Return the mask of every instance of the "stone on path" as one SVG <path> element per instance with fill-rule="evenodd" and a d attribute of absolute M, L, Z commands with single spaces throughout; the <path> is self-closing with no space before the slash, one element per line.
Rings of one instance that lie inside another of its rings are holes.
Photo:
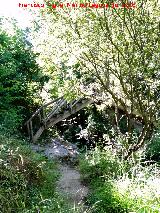
<path fill-rule="evenodd" d="M 47 144 L 42 146 L 43 145 L 34 145 L 36 144 L 31 145 L 32 150 L 39 152 L 43 152 L 43 153 L 46 157 L 59 160 L 59 159 L 63 160 L 67 160 L 71 162 L 75 163 L 77 159 L 79 152 L 78 154 L 78 149 L 76 145 L 59 139 L 52 139 L 51 143 Z"/>

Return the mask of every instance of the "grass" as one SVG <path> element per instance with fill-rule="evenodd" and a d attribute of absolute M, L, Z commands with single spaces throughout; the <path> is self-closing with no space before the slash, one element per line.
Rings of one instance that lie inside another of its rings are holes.
<path fill-rule="evenodd" d="M 74 213 L 78 212 L 80 207 L 74 207 L 67 201 L 65 197 L 59 194 L 56 190 L 56 183 L 59 177 L 57 170 L 56 163 L 52 160 L 50 160 L 39 154 L 32 151 L 26 141 L 24 140 L 2 134 L 0 134 L 0 186 L 1 184 L 0 193 L 0 197 L 1 203 L 0 208 L 0 212 L 7 213 L 15 212 L 18 213 L 33 213 L 37 212 L 44 213 Z"/>
<path fill-rule="evenodd" d="M 139 163 L 134 164 L 133 161 L 129 162 L 124 161 L 116 156 L 112 151 L 108 150 L 101 151 L 97 148 L 93 151 L 91 151 L 86 154 L 80 160 L 80 168 L 82 175 L 82 179 L 88 182 L 91 192 L 88 198 L 89 204 L 95 206 L 92 212 L 99 213 L 129 213 L 133 212 L 140 213 L 156 213 L 160 212 L 160 170 L 157 164 L 147 166 L 143 166 Z"/>
<path fill-rule="evenodd" d="M 125 161 L 117 156 L 116 153 L 111 150 L 104 150 L 97 148 L 82 155 L 79 165 L 83 180 L 88 184 L 90 191 L 87 201 L 90 207 L 85 213 L 129 213 L 133 212 L 140 213 L 160 213 L 160 170 L 157 164 L 146 166 L 144 160 L 142 162 L 138 160 Z M 33 213 L 37 212 L 42 213 L 77 213 L 84 212 L 81 206 L 73 206 L 64 196 L 59 194 L 56 189 L 56 183 L 59 177 L 56 164 L 53 160 L 49 160 L 40 154 L 33 152 L 25 140 L 0 132 L 0 182 L 1 186 L 0 191 L 0 199 L 1 203 L 0 208 L 0 212 L 7 213 Z"/>

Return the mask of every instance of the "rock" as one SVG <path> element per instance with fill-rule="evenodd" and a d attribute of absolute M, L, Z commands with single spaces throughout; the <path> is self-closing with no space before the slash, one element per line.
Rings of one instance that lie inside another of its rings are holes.
<path fill-rule="evenodd" d="M 60 159 L 66 161 L 66 160 L 71 162 L 75 164 L 78 160 L 77 161 L 78 153 L 79 155 L 78 149 L 76 145 L 65 141 L 64 140 L 56 139 L 52 139 L 50 144 L 48 144 L 42 147 L 41 145 L 31 145 L 32 150 L 38 152 L 43 152 L 45 156 L 54 159 Z"/>
<path fill-rule="evenodd" d="M 46 156 L 54 159 L 59 158 L 65 158 L 69 156 L 69 152 L 65 147 L 61 146 L 53 146 L 55 147 L 47 148 L 44 153 Z"/>
<path fill-rule="evenodd" d="M 51 139 L 51 144 L 54 145 L 60 146 L 61 144 L 60 140 L 56 139 Z"/>
<path fill-rule="evenodd" d="M 45 147 L 43 147 L 38 144 L 37 145 L 35 144 L 31 144 L 31 149 L 36 152 L 43 152 L 45 149 Z"/>

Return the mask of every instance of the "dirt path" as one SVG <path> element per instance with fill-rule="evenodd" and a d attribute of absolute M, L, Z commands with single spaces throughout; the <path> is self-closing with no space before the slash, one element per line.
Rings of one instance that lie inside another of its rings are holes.
<path fill-rule="evenodd" d="M 60 142 L 56 140 L 53 140 L 51 144 L 47 144 L 43 147 L 39 145 L 32 145 L 32 149 L 35 151 L 41 152 L 46 156 L 49 158 L 57 160 L 59 162 L 65 162 L 66 160 L 65 161 L 66 158 L 71 160 L 70 162 L 72 162 L 71 165 L 68 161 L 68 164 L 60 163 L 59 165 L 60 177 L 57 184 L 57 191 L 65 195 L 68 201 L 72 205 L 76 207 L 80 207 L 79 213 L 83 213 L 88 212 L 87 207 L 85 204 L 85 201 L 84 201 L 87 196 L 88 192 L 88 188 L 82 184 L 80 178 L 80 174 L 78 170 L 75 167 L 71 166 L 76 160 L 78 156 L 77 154 L 77 150 L 73 144 L 65 144 Z"/>
<path fill-rule="evenodd" d="M 80 174 L 76 169 L 71 167 L 71 166 L 65 164 L 63 165 L 59 165 L 59 169 L 61 174 L 61 176 L 58 182 L 57 187 L 58 191 L 67 197 L 67 198 L 72 205 L 76 207 L 79 207 L 80 210 L 81 208 L 80 212 L 87 212 L 87 207 L 85 204 L 84 200 L 87 196 L 88 192 L 88 188 L 82 184 L 80 178 Z"/>

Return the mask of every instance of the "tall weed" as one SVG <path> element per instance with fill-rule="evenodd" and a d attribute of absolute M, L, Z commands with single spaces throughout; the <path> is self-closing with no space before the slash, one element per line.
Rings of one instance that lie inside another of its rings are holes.
<path fill-rule="evenodd" d="M 99 213 L 128 213 L 132 212 L 141 213 L 156 213 L 160 212 L 160 170 L 157 164 L 146 166 L 142 166 L 141 162 L 136 160 L 135 156 L 129 161 L 125 161 L 116 156 L 111 150 L 105 150 L 101 151 L 97 147 L 95 150 L 90 152 L 81 158 L 80 163 L 80 169 L 82 173 L 82 179 L 90 185 L 91 192 L 88 198 L 89 204 L 95 206 L 92 212 Z"/>

